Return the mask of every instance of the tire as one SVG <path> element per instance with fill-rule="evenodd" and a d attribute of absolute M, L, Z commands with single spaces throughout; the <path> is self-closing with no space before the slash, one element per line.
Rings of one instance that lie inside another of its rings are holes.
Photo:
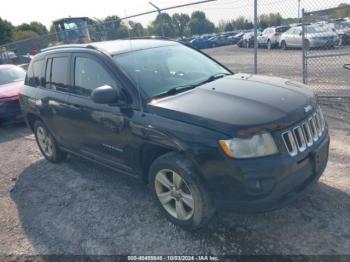
<path fill-rule="evenodd" d="M 272 44 L 270 40 L 268 40 L 267 43 L 267 49 L 270 50 L 272 49 Z"/>
<path fill-rule="evenodd" d="M 34 124 L 34 132 L 37 144 L 41 152 L 45 158 L 49 161 L 54 163 L 58 163 L 64 160 L 67 156 L 66 152 L 61 151 L 57 144 L 56 140 L 54 138 L 43 122 L 39 120 L 37 120 Z"/>
<path fill-rule="evenodd" d="M 149 174 L 150 180 L 149 185 L 153 193 L 153 197 L 162 212 L 173 224 L 177 225 L 186 230 L 192 231 L 200 228 L 207 224 L 215 213 L 216 209 L 214 204 L 203 181 L 190 162 L 185 158 L 179 154 L 175 153 L 168 153 L 155 160 L 151 166 Z M 163 205 L 161 201 L 163 199 Z"/>
<path fill-rule="evenodd" d="M 288 49 L 287 45 L 285 41 L 282 41 L 281 44 L 281 49 L 283 50 L 287 50 Z"/>
<path fill-rule="evenodd" d="M 310 44 L 309 40 L 306 39 L 304 43 L 305 49 L 305 50 L 309 51 L 310 49 Z"/>

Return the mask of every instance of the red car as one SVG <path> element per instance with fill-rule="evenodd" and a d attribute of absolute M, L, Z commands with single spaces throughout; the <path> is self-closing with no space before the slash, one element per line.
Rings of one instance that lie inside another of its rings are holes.
<path fill-rule="evenodd" d="M 21 68 L 17 66 L 13 65 L 0 65 L 0 124 L 5 123 L 12 122 L 16 122 L 22 119 L 22 116 L 19 103 L 19 92 L 21 87 L 24 83 L 26 72 Z"/>

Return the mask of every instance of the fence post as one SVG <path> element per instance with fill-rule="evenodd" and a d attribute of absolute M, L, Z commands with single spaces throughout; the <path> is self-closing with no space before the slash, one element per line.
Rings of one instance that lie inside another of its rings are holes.
<path fill-rule="evenodd" d="M 257 4 L 257 0 L 254 0 L 254 74 L 257 74 L 258 72 L 258 48 L 257 35 L 258 19 L 258 15 L 257 8 L 258 8 Z"/>
<path fill-rule="evenodd" d="M 305 18 L 305 11 L 303 7 L 302 12 L 302 79 L 304 84 L 307 84 L 307 59 L 306 55 L 305 38 Z"/>

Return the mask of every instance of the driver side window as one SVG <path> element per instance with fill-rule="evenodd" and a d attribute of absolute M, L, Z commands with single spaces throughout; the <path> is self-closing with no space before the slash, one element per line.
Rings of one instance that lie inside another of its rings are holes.
<path fill-rule="evenodd" d="M 84 57 L 76 57 L 74 65 L 74 85 L 75 93 L 81 95 L 86 96 L 90 96 L 91 92 L 95 89 L 99 87 L 104 85 L 108 85 L 114 87 L 117 85 L 110 75 L 102 65 L 96 61 L 92 59 Z"/>

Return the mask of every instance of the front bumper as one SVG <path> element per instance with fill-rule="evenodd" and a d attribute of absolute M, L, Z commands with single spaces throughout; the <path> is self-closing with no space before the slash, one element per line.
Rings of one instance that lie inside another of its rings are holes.
<path fill-rule="evenodd" d="M 280 208 L 292 202 L 297 198 L 303 195 L 320 178 L 326 167 L 328 159 L 328 153 L 330 138 L 326 132 L 324 136 L 320 142 L 303 155 L 297 157 L 283 156 L 276 156 L 262 159 L 250 160 L 235 160 L 230 164 L 221 166 L 216 175 L 209 175 L 208 185 L 219 209 L 227 209 L 242 212 L 254 213 L 272 210 Z"/>
<path fill-rule="evenodd" d="M 20 106 L 19 104 L 19 100 L 15 99 L 17 100 L 13 100 L 2 102 L 0 102 L 0 122 L 14 122 L 23 121 L 23 119 Z"/>

